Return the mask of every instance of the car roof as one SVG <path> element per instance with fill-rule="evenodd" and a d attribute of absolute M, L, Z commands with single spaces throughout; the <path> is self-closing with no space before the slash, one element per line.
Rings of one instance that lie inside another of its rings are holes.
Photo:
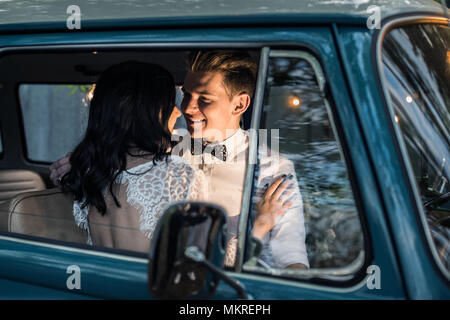
<path fill-rule="evenodd" d="M 285 22 L 292 20 L 296 22 L 331 22 L 364 23 L 370 15 L 368 7 L 374 5 L 379 7 L 382 18 L 401 13 L 411 13 L 418 12 L 445 15 L 442 5 L 436 1 L 430 0 L 155 0 L 151 1 L 145 0 L 40 0 L 33 1 L 0 0 L 0 30 L 47 29 L 66 29 L 67 8 L 75 3 L 80 8 L 82 28 L 88 28 L 113 26 L 144 25 L 154 24 L 161 25 L 181 25 L 229 23 L 256 23 Z"/>

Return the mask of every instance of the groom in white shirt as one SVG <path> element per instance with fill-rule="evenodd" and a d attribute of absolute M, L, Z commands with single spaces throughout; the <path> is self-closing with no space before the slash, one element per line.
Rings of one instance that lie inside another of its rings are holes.
<path fill-rule="evenodd" d="M 208 142 L 205 146 L 192 145 L 190 140 L 185 139 L 174 149 L 174 153 L 183 154 L 183 157 L 203 170 L 208 181 L 209 191 L 209 201 L 222 205 L 227 211 L 229 222 L 235 229 L 236 234 L 243 193 L 245 171 L 247 163 L 249 140 L 248 132 L 239 128 L 242 116 L 249 106 L 253 95 L 256 77 L 256 63 L 245 51 L 202 51 L 191 53 L 189 61 L 189 70 L 184 81 L 181 108 L 185 118 L 190 137 Z M 275 152 L 264 152 L 265 148 L 259 146 L 259 171 L 256 196 L 254 197 L 255 209 L 253 235 L 263 241 L 264 247 L 260 258 L 272 267 L 283 268 L 309 268 L 305 243 L 305 233 L 303 211 L 303 205 L 292 162 Z M 180 148 L 186 151 L 186 147 L 194 152 L 180 152 Z"/>
<path fill-rule="evenodd" d="M 236 239 L 243 192 L 245 171 L 247 164 L 249 137 L 248 132 L 239 128 L 242 116 L 249 106 L 253 95 L 256 77 L 256 63 L 245 51 L 201 51 L 190 54 L 189 68 L 183 87 L 183 99 L 181 106 L 190 136 L 195 141 L 207 141 L 208 145 L 191 144 L 191 140 L 185 138 L 171 152 L 181 155 L 203 171 L 208 181 L 209 201 L 222 205 L 227 211 L 231 234 L 230 238 Z M 270 266 L 276 268 L 308 268 L 309 264 L 306 251 L 303 204 L 292 162 L 280 155 L 272 151 L 269 156 L 260 145 L 259 150 L 258 177 L 257 188 L 254 198 L 254 213 L 253 236 L 263 241 L 263 248 L 260 259 Z M 51 178 L 54 183 L 70 169 L 69 157 L 65 156 L 51 166 Z"/>

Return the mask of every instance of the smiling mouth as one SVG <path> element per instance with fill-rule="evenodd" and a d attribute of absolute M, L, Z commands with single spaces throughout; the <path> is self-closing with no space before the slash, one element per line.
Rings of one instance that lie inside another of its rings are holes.
<path fill-rule="evenodd" d="M 204 123 L 205 121 L 205 119 L 200 119 L 192 120 L 194 119 L 189 119 L 188 122 L 189 123 L 195 126 L 198 125 L 200 125 Z"/>

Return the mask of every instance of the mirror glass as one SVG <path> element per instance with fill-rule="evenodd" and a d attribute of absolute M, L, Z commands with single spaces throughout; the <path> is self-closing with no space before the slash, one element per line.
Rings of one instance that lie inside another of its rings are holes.
<path fill-rule="evenodd" d="M 223 267 L 225 251 L 226 214 L 222 208 L 208 203 L 196 202 L 180 202 L 171 205 L 165 211 L 156 228 L 150 250 L 149 265 L 149 288 L 153 297 L 164 299 L 196 299 L 207 298 L 213 293 L 218 281 L 218 277 L 201 264 L 186 257 L 185 252 L 187 248 L 196 247 L 205 257 L 211 263 L 219 268 Z"/>

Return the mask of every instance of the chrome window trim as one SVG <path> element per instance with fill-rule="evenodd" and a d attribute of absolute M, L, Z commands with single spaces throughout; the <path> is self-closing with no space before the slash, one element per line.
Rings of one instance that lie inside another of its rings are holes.
<path fill-rule="evenodd" d="M 380 77 L 380 82 L 387 107 L 388 115 L 395 133 L 395 137 L 399 145 L 403 164 L 406 166 L 406 172 L 414 199 L 420 221 L 427 241 L 427 245 L 430 250 L 436 264 L 443 275 L 450 281 L 450 271 L 446 269 L 438 255 L 434 242 L 432 238 L 430 229 L 426 220 L 426 216 L 424 212 L 419 190 L 414 176 L 412 166 L 406 150 L 406 146 L 400 130 L 395 121 L 395 114 L 393 104 L 386 85 L 387 82 L 384 71 L 382 57 L 382 46 L 385 36 L 392 30 L 400 26 L 419 24 L 443 24 L 450 28 L 448 19 L 441 17 L 437 17 L 421 15 L 414 15 L 395 19 L 383 24 L 376 40 L 376 53 L 377 70 Z"/>
<path fill-rule="evenodd" d="M 307 280 L 313 277 L 338 282 L 348 281 L 353 279 L 355 275 L 363 268 L 365 260 L 365 241 L 363 241 L 363 246 L 362 250 L 355 260 L 345 267 L 339 268 L 312 268 L 304 270 L 284 269 L 268 269 L 256 266 L 244 266 L 243 271 L 255 272 L 272 276 L 283 277 L 288 277 L 293 280 Z M 276 58 L 280 57 L 289 58 L 297 58 L 306 60 L 312 67 L 316 76 L 319 87 L 323 93 L 325 89 L 326 79 L 319 61 L 310 53 L 298 49 L 286 50 L 280 50 L 274 49 L 270 51 L 269 58 Z M 326 97 L 324 97 L 325 106 L 330 122 L 334 136 L 337 142 L 341 159 L 344 163 L 347 173 L 349 172 L 342 148 L 342 142 L 340 141 L 335 122 L 336 120 L 334 116 L 329 103 Z M 366 238 L 360 217 L 361 213 L 359 211 L 355 201 L 355 208 L 357 212 L 363 238 Z M 258 104 L 258 115 L 252 115 L 260 117 L 264 101 Z M 255 124 L 252 118 L 252 129 Z M 355 199 L 354 193 L 352 187 L 352 194 Z M 264 91 L 266 84 L 266 80 L 264 83 Z M 250 183 L 254 183 L 252 178 Z M 348 178 L 350 183 L 350 176 Z M 326 286 L 330 288 L 331 286 Z"/>
<path fill-rule="evenodd" d="M 248 160 L 245 171 L 243 196 L 241 206 L 241 211 L 239 221 L 239 226 L 238 235 L 246 235 L 238 237 L 238 259 L 235 265 L 235 270 L 240 272 L 242 269 L 244 261 L 245 246 L 247 235 L 247 228 L 252 198 L 254 170 L 257 162 L 258 142 L 258 133 L 254 130 L 250 130 L 248 154 Z M 253 104 L 253 112 L 251 120 L 251 129 L 259 128 L 259 123 L 261 116 L 264 97 L 265 87 L 269 62 L 270 47 L 263 47 L 261 51 Z"/>

